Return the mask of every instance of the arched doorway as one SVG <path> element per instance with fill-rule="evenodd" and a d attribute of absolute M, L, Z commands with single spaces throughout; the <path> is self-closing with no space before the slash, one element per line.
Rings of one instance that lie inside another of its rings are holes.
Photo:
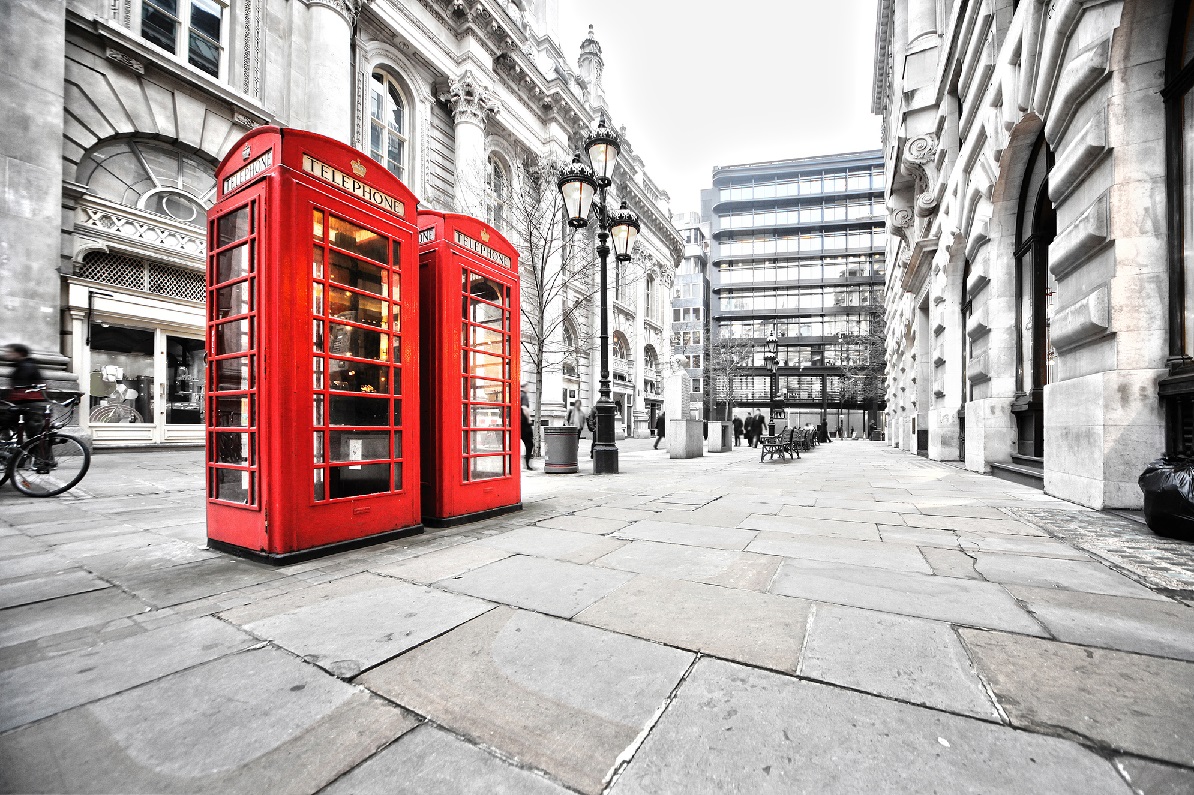
<path fill-rule="evenodd" d="M 1049 326 L 1057 284 L 1048 268 L 1048 247 L 1056 235 L 1056 217 L 1048 192 L 1048 173 L 1054 159 L 1042 131 L 1034 143 L 1021 187 L 1017 214 L 1015 260 L 1016 298 L 1016 393 L 1011 408 L 1016 424 L 1016 452 L 1021 456 L 1044 459 L 1043 395 L 1045 386 L 1054 378 L 1055 357 L 1049 339 Z"/>

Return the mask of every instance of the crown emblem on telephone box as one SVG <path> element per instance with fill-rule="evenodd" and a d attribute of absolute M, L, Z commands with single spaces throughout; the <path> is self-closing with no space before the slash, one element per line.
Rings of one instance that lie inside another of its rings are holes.
<path fill-rule="evenodd" d="M 353 172 L 356 176 L 361 177 L 365 176 L 366 172 L 366 167 L 358 158 L 350 163 Z"/>
<path fill-rule="evenodd" d="M 483 242 L 489 242 L 491 236 L 488 231 L 482 230 L 480 235 Z"/>

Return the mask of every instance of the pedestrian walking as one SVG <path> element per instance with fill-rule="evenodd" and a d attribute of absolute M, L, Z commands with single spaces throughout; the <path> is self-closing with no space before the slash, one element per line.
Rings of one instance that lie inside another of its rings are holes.
<path fill-rule="evenodd" d="M 748 414 L 744 421 L 744 430 L 747 446 L 752 448 L 754 445 L 753 439 L 754 433 L 754 419 L 753 415 Z"/>
<path fill-rule="evenodd" d="M 733 419 L 733 424 L 734 442 L 735 446 L 740 446 L 744 428 L 742 420 L 740 417 L 735 416 Z"/>
<path fill-rule="evenodd" d="M 760 442 L 761 438 L 766 433 L 766 422 L 762 414 L 758 413 L 755 418 L 755 436 L 756 448 Z"/>
<path fill-rule="evenodd" d="M 567 415 L 567 424 L 575 428 L 577 434 L 578 440 L 580 439 L 586 424 L 586 415 L 582 408 L 580 399 L 576 399 L 573 403 Z"/>
<path fill-rule="evenodd" d="M 598 416 L 595 406 L 589 413 L 585 421 L 585 426 L 590 434 L 591 440 L 589 457 L 592 459 L 594 453 L 597 430 Z"/>
<path fill-rule="evenodd" d="M 521 404 L 520 412 L 521 416 L 521 439 L 525 448 L 524 458 L 526 470 L 534 470 L 531 461 L 533 455 L 534 439 L 533 425 L 530 414 L 530 402 L 525 384 L 521 386 L 520 400 Z"/>
<path fill-rule="evenodd" d="M 661 412 L 656 419 L 655 424 L 656 436 L 654 445 L 654 449 L 658 449 L 659 443 L 666 435 L 666 412 Z"/>
<path fill-rule="evenodd" d="M 32 387 L 44 385 L 44 381 L 38 367 L 31 357 L 31 350 L 26 346 L 18 342 L 6 345 L 0 358 L 12 365 L 13 369 L 10 376 L 11 389 L 6 397 L 14 402 L 31 399 Z M 39 391 L 36 399 L 40 400 L 42 396 Z"/>

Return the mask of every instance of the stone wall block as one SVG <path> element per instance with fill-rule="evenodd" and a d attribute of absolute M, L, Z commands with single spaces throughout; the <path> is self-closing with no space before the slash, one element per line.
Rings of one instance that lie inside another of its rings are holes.
<path fill-rule="evenodd" d="M 1110 233 L 1108 194 L 1104 193 L 1079 215 L 1071 225 L 1059 233 L 1049 248 L 1049 270 L 1059 280 L 1076 268 L 1087 258 L 1108 241 Z"/>
<path fill-rule="evenodd" d="M 1096 290 L 1074 304 L 1056 313 L 1051 323 L 1051 340 L 1055 348 L 1060 351 L 1072 348 L 1108 332 L 1111 323 L 1109 301 L 1109 289 L 1105 286 Z"/>
<path fill-rule="evenodd" d="M 150 80 L 142 80 L 142 86 L 155 119 L 158 132 L 167 138 L 177 138 L 179 126 L 177 110 L 174 101 L 174 92 Z"/>
<path fill-rule="evenodd" d="M 1065 66 L 1045 114 L 1046 119 L 1045 132 L 1046 138 L 1052 146 L 1056 146 L 1060 137 L 1072 119 L 1082 99 L 1094 89 L 1098 82 L 1108 74 L 1110 59 L 1111 44 L 1109 36 L 1075 56 Z"/>
<path fill-rule="evenodd" d="M 1108 143 L 1106 113 L 1101 109 L 1096 109 L 1095 113 L 1083 128 L 1071 137 L 1049 174 L 1049 193 L 1051 201 L 1058 203 L 1071 192 L 1078 181 L 1107 149 Z"/>
<path fill-rule="evenodd" d="M 1044 489 L 1047 494 L 1071 501 L 1098 510 L 1104 508 L 1103 502 L 1104 498 L 1101 481 L 1089 477 L 1081 476 L 1059 471 L 1050 470 L 1047 462 L 1044 477 Z"/>
<path fill-rule="evenodd" d="M 1046 428 L 1102 425 L 1104 421 L 1103 409 L 1104 405 L 1102 379 L 1102 374 L 1094 374 L 1079 378 L 1048 384 L 1044 388 L 1044 407 Z M 1051 446 L 1051 440 L 1047 439 L 1046 450 Z"/>

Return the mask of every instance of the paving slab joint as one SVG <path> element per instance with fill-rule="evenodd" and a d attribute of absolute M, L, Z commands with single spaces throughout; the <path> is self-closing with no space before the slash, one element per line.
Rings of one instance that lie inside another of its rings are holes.
<path fill-rule="evenodd" d="M 635 738 L 619 755 L 604 779 L 601 791 L 602 795 L 606 795 L 612 790 L 620 776 L 633 759 L 635 755 L 676 697 L 680 689 L 690 676 L 696 665 L 705 655 L 698 651 L 690 662 L 686 669 L 657 710 Z"/>
<path fill-rule="evenodd" d="M 968 666 L 982 686 L 990 702 L 994 707 L 1001 723 L 1007 726 L 1012 726 L 1011 721 L 999 702 L 992 686 L 975 662 L 972 654 L 963 636 L 956 625 L 951 624 L 950 628 L 953 632 L 966 656 Z"/>

